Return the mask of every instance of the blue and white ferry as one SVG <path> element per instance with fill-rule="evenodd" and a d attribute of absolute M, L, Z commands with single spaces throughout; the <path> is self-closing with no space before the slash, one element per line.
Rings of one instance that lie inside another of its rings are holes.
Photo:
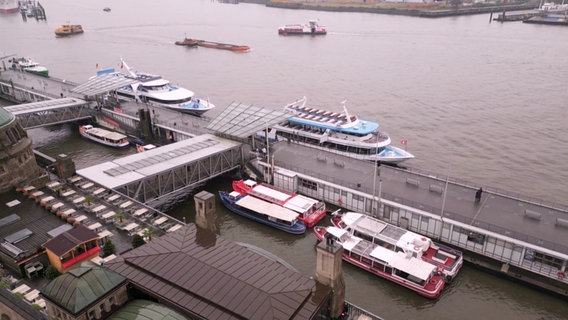
<path fill-rule="evenodd" d="M 296 212 L 273 203 L 268 202 L 258 198 L 248 195 L 241 195 L 239 192 L 233 191 L 229 193 L 221 191 L 219 193 L 221 201 L 226 208 L 235 213 L 249 219 L 266 225 L 292 234 L 302 234 L 306 232 L 306 227 L 304 223 L 298 219 L 299 214 Z"/>
<path fill-rule="evenodd" d="M 388 134 L 379 131 L 379 123 L 360 119 L 356 116 L 348 113 L 344 100 L 343 104 L 344 113 L 339 113 L 313 108 L 306 106 L 307 99 L 305 97 L 285 106 L 284 111 L 295 115 L 288 119 L 286 123 L 273 126 L 269 135 L 279 140 L 285 140 L 354 158 L 385 163 L 395 164 L 414 157 L 411 153 L 403 149 L 391 145 L 391 139 Z M 402 144 L 406 145 L 406 140 L 402 140 Z"/>

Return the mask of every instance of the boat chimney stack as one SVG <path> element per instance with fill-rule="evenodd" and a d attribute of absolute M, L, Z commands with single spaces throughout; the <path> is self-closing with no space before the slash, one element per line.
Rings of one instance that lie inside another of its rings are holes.
<path fill-rule="evenodd" d="M 326 236 L 326 240 L 319 243 L 316 248 L 317 256 L 315 280 L 322 284 L 332 288 L 332 294 L 330 306 L 330 314 L 331 318 L 338 318 L 344 310 L 345 296 L 345 284 L 343 276 L 342 259 L 343 248 L 334 244 L 334 240 Z"/>

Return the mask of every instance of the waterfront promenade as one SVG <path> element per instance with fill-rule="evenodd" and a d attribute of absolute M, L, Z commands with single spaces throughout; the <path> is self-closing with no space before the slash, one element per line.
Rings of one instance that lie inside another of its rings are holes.
<path fill-rule="evenodd" d="M 294 144 L 278 143 L 272 152 L 276 166 L 297 172 L 316 182 L 320 180 L 333 188 L 340 187 L 344 191 L 312 194 L 330 203 L 352 210 L 366 212 L 367 206 L 360 196 L 376 194 L 383 201 L 415 209 L 422 212 L 418 218 L 408 218 L 404 227 L 444 241 L 470 253 L 466 258 L 471 262 L 512 277 L 523 278 L 560 294 L 566 293 L 566 278 L 559 276 L 565 271 L 568 258 L 568 249 L 563 242 L 567 229 L 568 214 L 565 207 L 533 199 L 529 199 L 487 186 L 479 186 L 435 173 L 404 170 L 384 166 L 379 169 L 377 180 L 368 174 L 374 170 L 374 164 L 340 157 L 322 152 L 314 153 L 312 149 L 301 147 Z M 494 249 L 488 250 L 487 243 L 491 238 L 509 239 L 510 245 L 517 246 L 515 250 Z M 424 228 L 418 225 L 427 217 L 452 225 L 449 236 L 442 227 Z M 48 93 L 49 88 L 70 92 L 71 84 L 49 78 L 44 93 Z M 15 78 L 25 87 L 30 87 L 29 78 L 17 73 L 6 72 L 1 76 L 9 76 L 13 83 Z M 135 117 L 139 105 L 124 106 L 124 113 Z M 155 109 L 154 113 L 155 120 L 173 112 L 167 110 Z M 479 187 L 485 189 L 478 202 L 474 196 Z M 176 124 L 175 115 L 169 115 L 166 122 L 173 126 Z M 403 216 L 397 216 L 392 222 L 398 224 L 405 224 L 398 219 Z M 545 284 L 547 278 L 558 286 Z M 184 131 L 182 125 L 177 130 Z M 550 264 L 549 259 L 556 262 Z"/>

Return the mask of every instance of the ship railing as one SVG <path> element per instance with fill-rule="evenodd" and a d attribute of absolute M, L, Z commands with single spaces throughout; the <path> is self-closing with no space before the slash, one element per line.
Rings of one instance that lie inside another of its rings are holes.
<path fill-rule="evenodd" d="M 351 320 L 365 319 L 374 320 L 382 320 L 384 319 L 368 311 L 353 304 L 348 301 L 344 301 L 347 306 L 348 312 L 348 319 Z"/>

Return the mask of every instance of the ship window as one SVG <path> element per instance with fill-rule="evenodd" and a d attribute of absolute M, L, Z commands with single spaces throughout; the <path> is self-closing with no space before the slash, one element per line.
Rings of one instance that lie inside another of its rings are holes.
<path fill-rule="evenodd" d="M 301 186 L 309 189 L 316 190 L 317 190 L 317 183 L 316 183 L 312 181 L 307 180 L 299 178 L 299 182 Z"/>

